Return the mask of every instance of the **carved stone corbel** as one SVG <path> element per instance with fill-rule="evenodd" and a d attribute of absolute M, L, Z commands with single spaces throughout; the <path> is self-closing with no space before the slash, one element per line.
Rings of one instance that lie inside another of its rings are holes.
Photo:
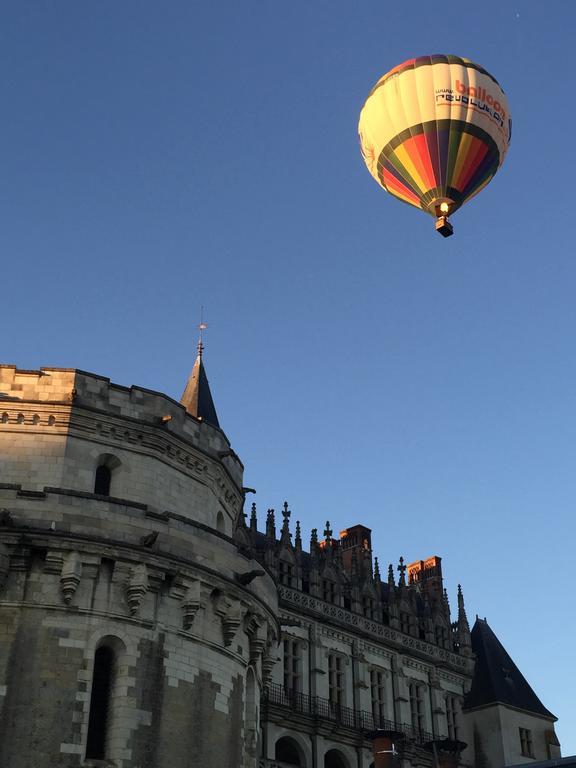
<path fill-rule="evenodd" d="M 240 603 L 236 600 L 232 599 L 220 591 L 216 590 L 213 594 L 214 600 L 214 611 L 216 615 L 220 617 L 222 625 L 224 641 L 224 645 L 227 647 L 231 645 L 242 620 L 242 613 Z"/>
<path fill-rule="evenodd" d="M 182 619 L 183 628 L 186 630 L 190 629 L 193 624 L 196 614 L 201 606 L 200 595 L 200 582 L 195 580 L 189 585 L 184 594 L 181 601 Z"/>
<path fill-rule="evenodd" d="M 148 590 L 149 582 L 148 571 L 146 565 L 140 564 L 132 569 L 128 582 L 126 591 L 128 604 L 131 616 L 138 616 L 142 601 Z"/>
<path fill-rule="evenodd" d="M 250 661 L 255 664 L 261 656 L 266 646 L 267 640 L 267 626 L 264 617 L 258 614 L 250 612 L 247 616 L 245 622 L 245 627 L 249 642 L 249 647 Z"/>
<path fill-rule="evenodd" d="M 80 583 L 81 579 L 82 563 L 78 552 L 73 551 L 65 555 L 62 564 L 60 579 L 60 587 L 63 598 L 66 605 L 70 604 L 75 593 Z"/>

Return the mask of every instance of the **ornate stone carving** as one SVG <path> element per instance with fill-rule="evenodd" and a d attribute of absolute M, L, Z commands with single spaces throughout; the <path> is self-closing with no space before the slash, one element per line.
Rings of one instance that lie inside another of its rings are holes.
<path fill-rule="evenodd" d="M 214 613 L 221 618 L 224 640 L 224 646 L 230 647 L 242 620 L 242 613 L 240 603 L 218 590 L 213 593 L 214 605 Z"/>
<path fill-rule="evenodd" d="M 267 626 L 263 616 L 255 613 L 249 613 L 246 618 L 245 626 L 249 641 L 250 662 L 256 663 L 261 656 L 267 643 Z"/>
<path fill-rule="evenodd" d="M 66 605 L 70 604 L 75 593 L 81 581 L 81 575 L 82 565 L 79 553 L 74 551 L 67 554 L 63 560 L 60 581 L 60 587 L 63 598 Z"/>
<path fill-rule="evenodd" d="M 133 568 L 127 584 L 127 600 L 131 616 L 138 616 L 142 601 L 148 590 L 149 584 L 148 571 L 146 565 L 141 564 Z"/>
<path fill-rule="evenodd" d="M 200 597 L 200 581 L 193 581 L 187 588 L 181 601 L 182 619 L 183 628 L 186 630 L 190 629 L 193 624 L 196 614 L 201 606 Z"/>

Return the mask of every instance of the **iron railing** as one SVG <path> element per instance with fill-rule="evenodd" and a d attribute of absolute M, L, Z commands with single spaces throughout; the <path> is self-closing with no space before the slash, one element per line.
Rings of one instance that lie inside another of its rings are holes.
<path fill-rule="evenodd" d="M 378 729 L 386 729 L 395 730 L 403 733 L 408 740 L 421 744 L 431 741 L 434 737 L 431 733 L 404 723 L 399 723 L 376 716 L 371 712 L 349 708 L 318 696 L 313 696 L 285 688 L 279 684 L 271 683 L 263 691 L 263 714 L 270 705 L 275 706 L 292 713 L 338 724 L 344 727 L 368 733 Z"/>

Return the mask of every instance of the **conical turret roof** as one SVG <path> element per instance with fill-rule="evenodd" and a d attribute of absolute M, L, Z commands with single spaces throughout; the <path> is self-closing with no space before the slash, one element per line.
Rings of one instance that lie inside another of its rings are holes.
<path fill-rule="evenodd" d="M 211 393 L 202 358 L 203 346 L 201 342 L 198 345 L 198 354 L 192 371 L 180 401 L 188 413 L 214 426 L 220 427 Z"/>
<path fill-rule="evenodd" d="M 471 633 L 472 649 L 477 659 L 471 689 L 466 699 L 465 707 L 470 708 L 499 703 L 510 706 L 551 719 L 556 720 L 555 716 L 545 708 L 486 621 L 477 618 Z"/>

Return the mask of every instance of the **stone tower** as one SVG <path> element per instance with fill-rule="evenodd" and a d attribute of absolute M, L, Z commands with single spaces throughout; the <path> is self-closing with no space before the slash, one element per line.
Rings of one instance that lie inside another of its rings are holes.
<path fill-rule="evenodd" d="M 0 765 L 15 768 L 74 768 L 85 765 L 125 768 L 255 767 L 259 748 L 259 706 L 261 690 L 273 664 L 278 635 L 276 586 L 268 573 L 232 537 L 243 515 L 242 465 L 219 426 L 202 359 L 201 348 L 181 403 L 148 389 L 118 386 L 101 376 L 70 369 L 17 370 L 14 366 L 0 366 Z"/>

